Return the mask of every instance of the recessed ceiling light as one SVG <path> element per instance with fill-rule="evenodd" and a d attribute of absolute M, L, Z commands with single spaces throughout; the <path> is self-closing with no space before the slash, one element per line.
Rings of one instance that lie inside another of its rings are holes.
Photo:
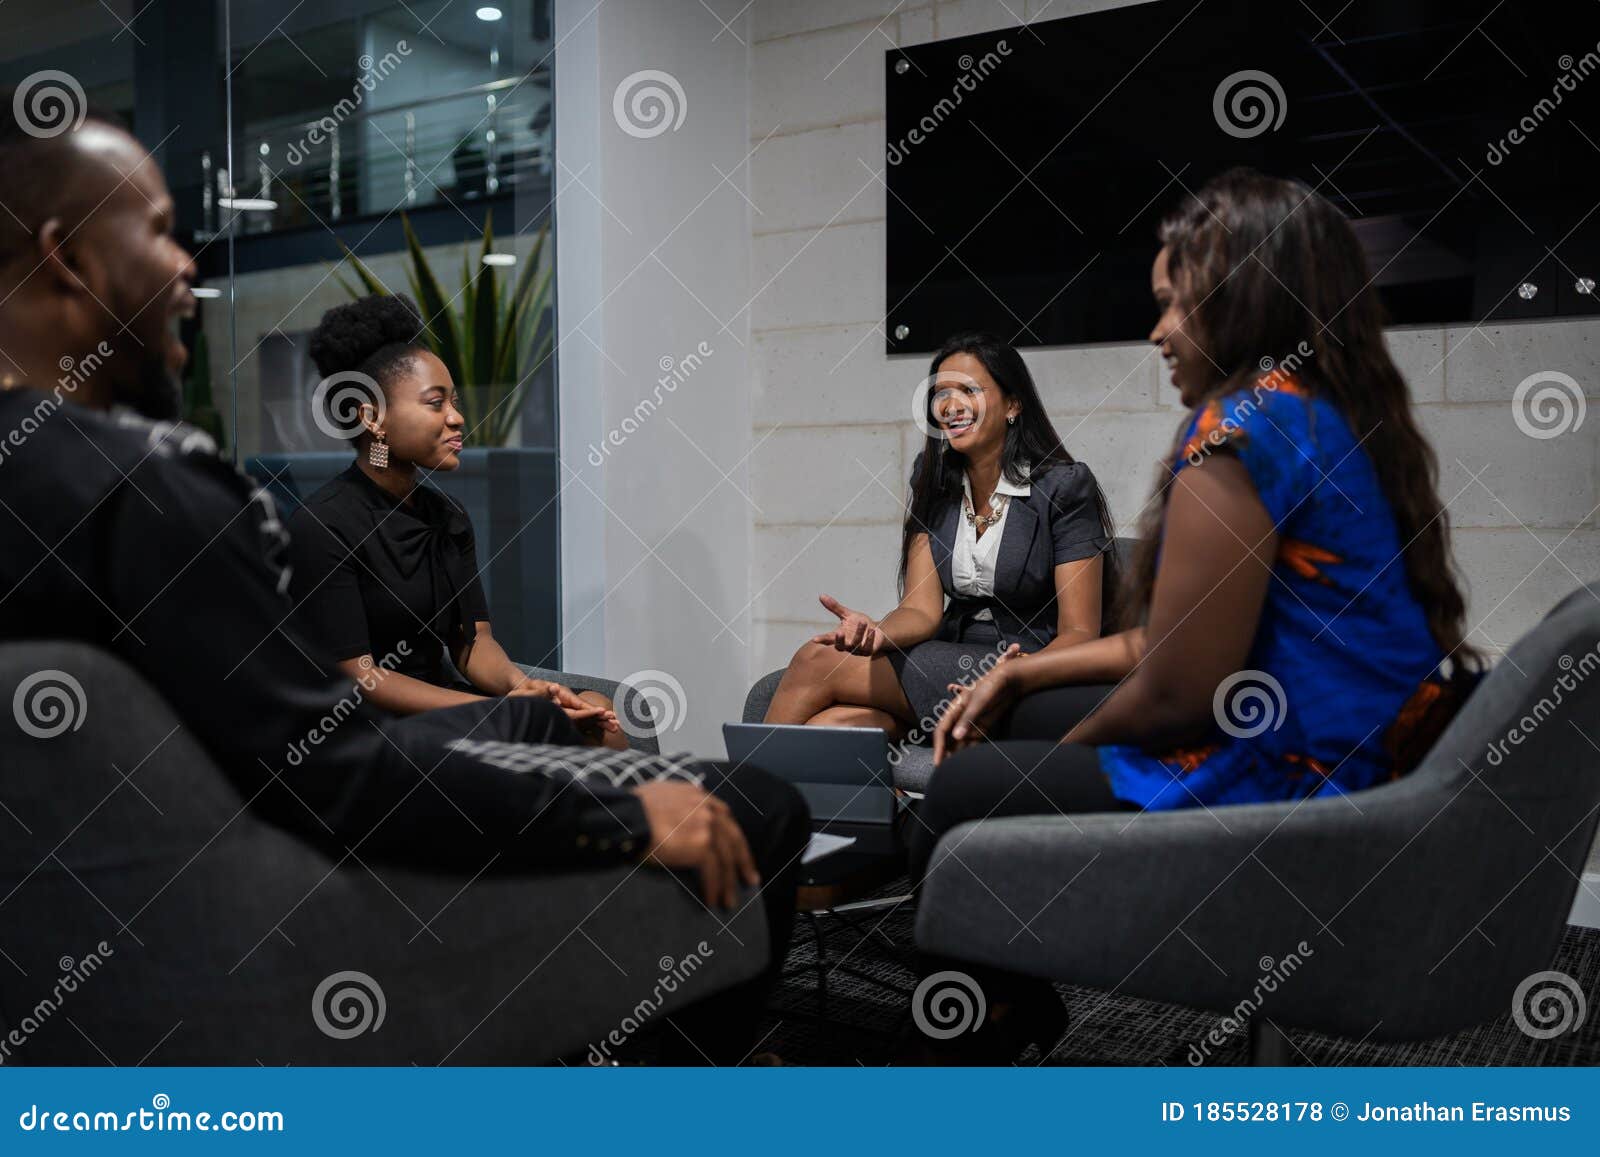
<path fill-rule="evenodd" d="M 214 299 L 221 297 L 221 290 L 213 287 L 192 287 L 191 292 L 194 297 L 198 299 Z"/>
<path fill-rule="evenodd" d="M 484 265 L 493 266 L 509 266 L 515 264 L 517 257 L 512 253 L 491 252 L 483 255 L 481 259 Z"/>
<path fill-rule="evenodd" d="M 275 200 L 264 198 L 235 198 L 223 197 L 218 200 L 219 206 L 225 209 L 234 209 L 242 212 L 259 211 L 272 211 L 278 209 L 278 204 Z"/>
<path fill-rule="evenodd" d="M 501 8 L 490 6 L 483 6 L 476 9 L 476 15 L 479 20 L 487 22 L 492 22 L 501 20 L 503 15 Z"/>

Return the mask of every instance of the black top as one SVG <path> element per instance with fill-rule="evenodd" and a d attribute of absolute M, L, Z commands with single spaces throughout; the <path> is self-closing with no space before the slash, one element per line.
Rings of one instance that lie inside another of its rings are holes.
<path fill-rule="evenodd" d="M 251 806 L 290 828 L 422 862 L 480 868 L 491 852 L 500 867 L 617 863 L 650 831 L 638 798 L 598 777 L 574 780 L 570 757 L 519 772 L 502 770 L 443 744 L 421 770 L 384 729 L 406 725 L 351 699 L 352 681 L 315 665 L 291 620 L 285 534 L 270 495 L 216 456 L 210 438 L 188 428 L 100 414 L 30 388 L 0 389 L 0 641 L 23 638 L 75 639 L 107 650 L 138 671 L 166 701 Z M 416 790 L 423 770 L 477 830 L 442 830 L 437 796 Z M 307 731 L 328 718 L 345 719 L 314 746 L 304 746 Z M 302 761 L 284 761 L 287 749 L 305 747 Z"/>
<path fill-rule="evenodd" d="M 448 660 L 475 631 L 474 623 L 489 618 L 479 578 L 472 527 L 464 509 L 433 486 L 417 485 L 408 504 L 395 498 L 354 465 L 314 493 L 290 519 L 291 592 L 303 632 L 336 661 L 368 654 L 391 669 L 440 685 L 458 684 Z"/>

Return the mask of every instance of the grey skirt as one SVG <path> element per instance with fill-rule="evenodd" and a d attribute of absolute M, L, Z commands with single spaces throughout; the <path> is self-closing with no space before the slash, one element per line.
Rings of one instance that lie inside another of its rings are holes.
<path fill-rule="evenodd" d="M 916 718 L 907 740 L 919 744 L 930 744 L 933 729 L 951 698 L 949 683 L 973 683 L 991 668 L 1006 647 L 992 622 L 968 620 L 962 628 L 960 641 L 931 640 L 887 655 Z"/>

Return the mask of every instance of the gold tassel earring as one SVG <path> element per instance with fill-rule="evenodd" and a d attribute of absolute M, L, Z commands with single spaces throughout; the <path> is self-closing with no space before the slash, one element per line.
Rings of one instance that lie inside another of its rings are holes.
<path fill-rule="evenodd" d="M 368 459 L 371 466 L 377 469 L 386 469 L 389 462 L 389 448 L 386 442 L 386 436 L 382 430 L 378 430 L 369 444 Z"/>

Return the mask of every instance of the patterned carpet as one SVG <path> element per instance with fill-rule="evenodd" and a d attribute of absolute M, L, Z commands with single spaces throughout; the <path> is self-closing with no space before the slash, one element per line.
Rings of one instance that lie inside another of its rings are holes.
<path fill-rule="evenodd" d="M 785 978 L 774 998 L 757 1053 L 774 1052 L 790 1065 L 879 1065 L 887 1063 L 909 1018 L 909 995 L 918 980 L 911 968 L 913 910 L 908 904 L 849 915 L 856 929 L 843 926 L 837 917 L 798 918 Z M 1201 1041 L 1221 1020 L 1216 1014 L 1061 984 L 1070 1015 L 1069 1031 L 1044 1063 L 1066 1065 L 1187 1065 L 1192 1043 Z M 1318 1065 L 1517 1065 L 1600 1065 L 1600 1010 L 1591 1007 L 1579 1030 L 1541 1042 L 1519 1031 L 1508 1010 L 1503 1018 L 1445 1038 L 1408 1045 L 1377 1045 L 1300 1032 L 1290 1038 L 1303 1063 Z M 1580 983 L 1590 1002 L 1600 1001 L 1600 930 L 1569 926 L 1552 967 Z M 1204 1064 L 1224 1066 L 1248 1063 L 1244 1032 L 1204 1059 Z M 814 925 L 823 927 L 828 975 L 825 995 L 819 989 Z M 1040 1063 L 1036 1052 L 1029 1052 L 1023 1063 Z"/>

